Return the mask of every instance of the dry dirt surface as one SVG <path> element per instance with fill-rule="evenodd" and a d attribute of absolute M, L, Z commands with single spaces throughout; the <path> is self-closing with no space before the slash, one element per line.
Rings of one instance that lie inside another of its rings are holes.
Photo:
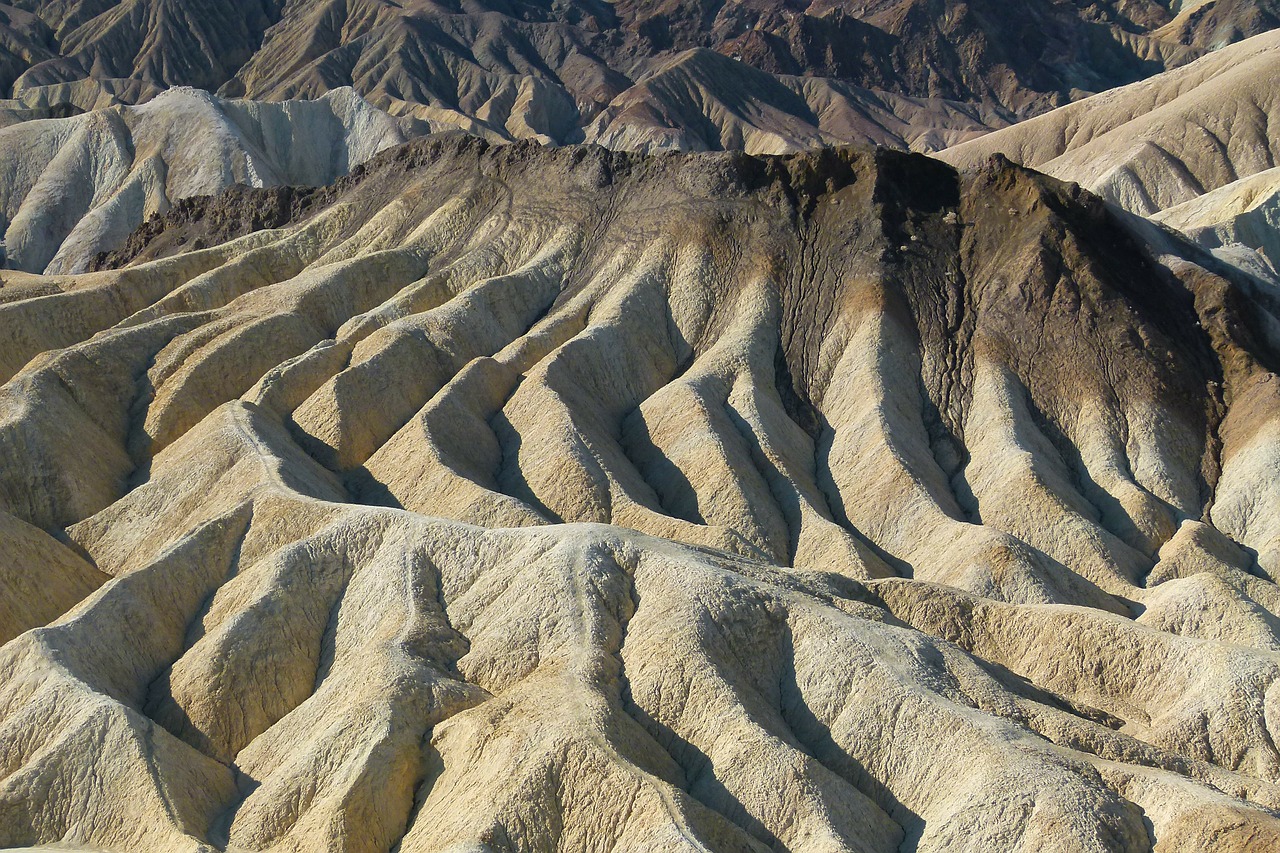
<path fill-rule="evenodd" d="M 1277 306 L 1263 285 L 1160 229 L 1133 230 L 1087 192 L 996 159 L 964 175 L 922 156 L 858 148 L 788 156 L 634 154 L 429 137 L 389 151 L 268 223 L 227 214 L 253 191 L 174 211 L 96 273 L 50 277 L 5 273 L 0 303 L 0 530 L 0 722 L 0 845 L 132 851 L 804 850 L 809 851 L 1254 851 L 1280 848 L 1280 588 L 1280 339 Z M 195 249 L 198 233 L 228 241 Z"/>

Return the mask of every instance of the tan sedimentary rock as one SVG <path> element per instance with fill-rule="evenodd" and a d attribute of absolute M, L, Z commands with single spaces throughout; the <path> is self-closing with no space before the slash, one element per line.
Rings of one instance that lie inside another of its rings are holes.
<path fill-rule="evenodd" d="M 726 850 L 971 851 L 1258 850 L 1280 845 L 1280 759 L 1272 735 L 1280 700 L 1276 443 L 1280 406 L 1271 306 L 1248 300 L 1255 281 L 1209 263 L 1193 246 L 1120 220 L 1091 194 L 998 160 L 968 175 L 924 157 L 855 148 L 776 158 L 734 154 L 646 155 L 429 137 L 380 155 L 274 229 L 240 220 L 218 231 L 200 217 L 253 199 L 247 191 L 169 215 L 91 275 L 17 279 L 0 307 L 0 511 L 32 556 L 0 576 L 3 594 L 36 571 L 63 584 L 38 623 L 0 647 L 0 845 L 139 850 Z M 200 232 L 230 239 L 202 250 L 183 240 Z"/>
<path fill-rule="evenodd" d="M 23 122 L 0 130 L 0 210 L 3 214 L 5 261 L 9 269 L 52 273 L 83 272 L 99 252 L 113 250 L 148 217 L 166 212 L 179 199 L 220 192 L 233 184 L 325 186 L 385 148 L 397 145 L 427 129 L 425 123 L 394 118 L 372 107 L 349 89 L 336 90 L 315 101 L 269 104 L 224 100 L 191 88 L 166 91 L 142 106 L 115 106 L 80 115 Z"/>
<path fill-rule="evenodd" d="M 1273 167 L 1280 142 L 1275 130 L 1280 98 L 1273 83 L 1280 65 L 1280 32 L 1271 31 L 1215 52 L 1187 66 L 1086 99 L 941 153 L 939 157 L 960 167 L 977 166 L 993 153 L 1000 153 L 1019 163 L 1082 185 L 1136 213 L 1148 215 L 1184 202 L 1244 177 Z"/>
<path fill-rule="evenodd" d="M 1181 231 L 1194 240 L 1247 269 L 1258 267 L 1249 250 L 1260 256 L 1273 274 L 1280 270 L 1280 168 L 1273 168 L 1247 176 L 1197 197 L 1159 212 L 1151 218 Z"/>
<path fill-rule="evenodd" d="M 5 513 L 0 515 L 0 539 L 5 547 L 0 562 L 0 643 L 6 642 L 26 630 L 46 624 L 72 607 L 107 579 L 77 553 L 45 532 Z"/>
<path fill-rule="evenodd" d="M 1215 52 L 1187 66 L 1088 98 L 1019 124 L 955 146 L 938 155 L 961 168 L 976 168 L 995 152 L 1064 180 L 1075 181 L 1126 209 L 1177 228 L 1228 262 L 1270 279 L 1277 273 L 1277 188 L 1280 184 L 1275 167 L 1280 151 L 1280 93 L 1274 83 L 1280 73 L 1280 33 L 1272 31 Z"/>

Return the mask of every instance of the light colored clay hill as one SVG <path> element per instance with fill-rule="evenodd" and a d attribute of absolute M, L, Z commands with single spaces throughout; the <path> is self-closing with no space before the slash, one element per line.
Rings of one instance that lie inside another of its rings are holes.
<path fill-rule="evenodd" d="M 1235 255 L 1240 263 L 1248 264 L 1252 259 L 1240 252 L 1240 248 L 1252 250 L 1264 259 L 1273 273 L 1280 271 L 1280 168 L 1273 168 L 1241 179 L 1183 203 L 1161 211 L 1152 218 L 1181 231 L 1196 241 L 1220 254 Z"/>
<path fill-rule="evenodd" d="M 114 107 L 68 118 L 26 121 L 0 130 L 0 208 L 6 266 L 17 271 L 60 273 L 84 271 L 99 252 L 113 249 L 149 216 L 166 211 L 178 199 L 218 192 L 234 184 L 261 186 L 328 184 L 383 149 L 399 144 L 428 128 L 424 122 L 394 118 L 372 107 L 349 89 L 332 91 L 317 101 L 267 104 L 222 100 L 195 89 L 175 89 L 137 107 Z"/>
<path fill-rule="evenodd" d="M 1160 231 L 1146 244 L 1089 194 L 1001 162 L 964 176 L 926 157 L 856 149 L 770 159 L 731 154 L 648 156 L 431 137 L 382 154 L 273 229 L 246 221 L 229 242 L 193 251 L 190 237 L 229 228 L 205 221 L 255 193 L 174 211 L 115 257 L 124 267 L 71 277 L 12 276 L 0 293 L 0 520 L 22 549 L 0 572 L 0 775 L 0 845 L 142 850 L 393 850 L 1252 851 L 1280 847 L 1280 588 L 1280 322 L 1259 286 Z"/>
<path fill-rule="evenodd" d="M 976 167 L 994 153 L 1086 187 L 1133 212 L 1148 216 L 1187 202 L 1233 182 L 1275 167 L 1280 154 L 1280 33 L 1274 30 L 1221 50 L 1180 69 L 1098 95 L 942 152 L 939 157 L 960 167 Z"/>
<path fill-rule="evenodd" d="M 79 273 L 92 267 L 97 254 L 114 250 L 143 222 L 183 199 L 214 194 L 238 183 L 253 187 L 326 185 L 382 150 L 438 128 L 455 128 L 496 141 L 528 137 L 550 142 L 549 133 L 574 134 L 573 126 L 531 127 L 514 118 L 541 108 L 509 99 L 502 115 L 472 103 L 465 108 L 484 117 L 484 124 L 461 112 L 444 112 L 398 101 L 389 104 L 396 117 L 374 107 L 348 87 L 324 91 L 313 101 L 226 100 L 192 88 L 151 92 L 143 105 L 107 106 L 82 114 L 48 89 L 0 104 L 0 221 L 4 267 L 34 273 Z M 929 150 L 983 133 L 1003 121 L 978 109 L 936 101 L 891 96 L 811 78 L 775 78 L 709 51 L 691 51 L 610 107 L 586 133 L 591 140 L 610 147 L 641 150 L 701 150 L 731 148 L 777 153 L 823 144 L 872 143 Z"/>

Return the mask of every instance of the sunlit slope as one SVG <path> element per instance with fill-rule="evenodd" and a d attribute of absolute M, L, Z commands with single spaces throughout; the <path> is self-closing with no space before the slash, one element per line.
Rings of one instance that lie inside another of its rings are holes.
<path fill-rule="evenodd" d="M 284 225 L 191 250 L 210 223 L 188 213 L 131 240 L 114 270 L 58 278 L 21 277 L 0 290 L 0 508 L 31 545 L 0 577 L 7 600 L 55 590 L 49 626 L 0 624 L 11 640 L 0 649 L 0 845 L 70 844 L 124 850 L 712 849 L 717 850 L 1251 850 L 1280 845 L 1280 761 L 1271 728 L 1279 712 L 1280 388 L 1274 306 L 1252 296 L 1252 283 L 1179 240 L 1146 245 L 1087 193 L 1004 163 L 964 176 L 923 157 L 851 148 L 790 157 L 636 155 L 433 138 L 383 153 Z"/>

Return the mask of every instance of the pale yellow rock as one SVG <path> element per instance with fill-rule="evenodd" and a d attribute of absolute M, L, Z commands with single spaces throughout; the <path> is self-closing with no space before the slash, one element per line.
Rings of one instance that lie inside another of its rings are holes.
<path fill-rule="evenodd" d="M 107 578 L 66 544 L 58 541 L 43 531 L 5 513 L 0 513 L 0 539 L 3 543 L 3 554 L 0 558 L 0 645 L 29 629 L 47 624 L 84 598 Z"/>
<path fill-rule="evenodd" d="M 300 219 L 198 250 L 144 242 L 136 263 L 90 275 L 11 279 L 0 315 L 0 546 L 0 846 L 125 851 L 739 850 L 744 851 L 1250 851 L 1280 846 L 1280 604 L 1275 343 L 1240 313 L 1255 285 L 1216 275 L 1202 251 L 1131 227 L 1071 187 L 1004 164 L 964 176 L 928 158 L 857 149 L 781 158 L 641 155 L 433 138 L 384 154 Z M 170 238 L 201 223 L 168 221 Z"/>
<path fill-rule="evenodd" d="M 220 99 L 203 91 L 180 87 L 157 94 L 141 106 L 111 106 L 95 101 L 79 104 L 92 112 L 70 118 L 29 121 L 0 129 L 0 153 L 6 165 L 0 178 L 0 209 L 4 216 L 4 245 L 8 267 L 34 272 L 83 272 L 98 253 L 116 248 L 142 222 L 187 197 L 215 193 L 235 183 L 253 186 L 299 185 L 320 186 L 331 182 L 379 152 L 429 129 L 422 121 L 395 118 L 369 105 L 350 88 L 336 89 L 315 100 L 270 104 Z M 39 104 L 33 92 L 24 92 L 23 103 Z M 61 85 L 82 89 L 97 81 Z M 68 102 L 64 95 L 49 94 L 54 101 Z"/>

